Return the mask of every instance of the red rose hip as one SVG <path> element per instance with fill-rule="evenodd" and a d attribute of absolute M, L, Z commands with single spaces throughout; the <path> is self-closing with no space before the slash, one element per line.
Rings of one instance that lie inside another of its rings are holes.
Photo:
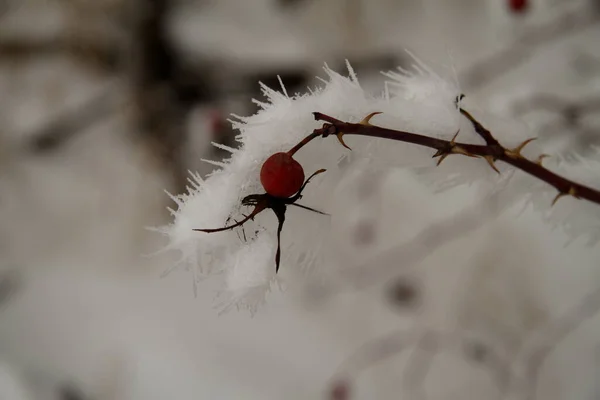
<path fill-rule="evenodd" d="M 271 155 L 263 164 L 260 174 L 261 183 L 268 194 L 275 197 L 282 198 L 288 198 L 299 191 L 304 181 L 304 172 L 302 166 L 287 153 L 281 152 Z"/>

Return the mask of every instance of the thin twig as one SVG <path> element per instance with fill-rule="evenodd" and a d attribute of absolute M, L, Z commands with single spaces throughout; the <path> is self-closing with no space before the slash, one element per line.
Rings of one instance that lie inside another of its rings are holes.
<path fill-rule="evenodd" d="M 22 39 L 6 38 L 0 39 L 0 59 L 9 59 L 13 60 L 26 59 L 48 54 L 66 54 L 73 57 L 85 63 L 95 66 L 99 66 L 110 72 L 117 70 L 120 60 L 119 48 L 111 43 L 95 38 L 82 38 L 70 36 L 68 37 L 29 39 Z"/>
<path fill-rule="evenodd" d="M 315 119 L 327 122 L 320 129 L 316 129 L 306 139 L 319 136 L 326 137 L 332 135 L 340 136 L 345 135 L 358 135 L 395 140 L 431 148 L 438 151 L 432 156 L 441 158 L 438 164 L 451 154 L 459 154 L 474 157 L 484 158 L 495 170 L 494 162 L 498 160 L 508 164 L 551 185 L 559 191 L 554 201 L 553 204 L 560 198 L 568 195 L 600 204 L 600 191 L 584 185 L 577 183 L 558 175 L 543 167 L 540 161 L 531 161 L 521 155 L 522 148 L 533 139 L 526 140 L 520 145 L 513 149 L 508 149 L 500 144 L 494 145 L 481 145 L 462 143 L 435 138 L 413 133 L 379 127 L 366 122 L 356 123 L 348 123 L 318 112 L 314 112 Z"/>
<path fill-rule="evenodd" d="M 600 113 L 600 97 L 591 97 L 574 101 L 570 101 L 562 97 L 550 94 L 539 93 L 526 100 L 516 102 L 513 107 L 517 115 L 522 115 L 537 110 L 545 110 L 561 114 L 566 121 L 578 120 L 582 116 L 589 113 Z"/>
<path fill-rule="evenodd" d="M 419 339 L 407 363 L 402 379 L 403 385 L 409 392 L 411 399 L 420 400 L 425 400 L 427 397 L 425 387 L 426 383 L 426 379 L 432 367 L 434 359 L 437 354 L 437 350 L 438 344 L 434 335 L 429 332 L 425 332 Z"/>
<path fill-rule="evenodd" d="M 476 63 L 462 73 L 460 77 L 461 87 L 471 92 L 512 70 L 526 61 L 535 53 L 534 49 L 551 42 L 557 38 L 563 37 L 567 34 L 580 31 L 598 22 L 597 13 L 583 12 L 562 15 L 558 21 L 553 20 L 541 26 L 533 27 L 525 32 L 508 47 L 502 51 L 495 53 L 490 57 Z"/>
<path fill-rule="evenodd" d="M 183 156 L 185 135 L 184 122 L 191 105 L 183 103 L 181 98 L 177 92 L 176 81 L 180 66 L 177 52 L 168 34 L 168 21 L 174 6 L 172 0 L 137 0 L 130 3 L 131 10 L 130 14 L 133 38 L 131 44 L 132 59 L 130 74 L 134 87 L 134 94 L 138 112 L 137 117 L 140 135 L 171 171 L 176 188 L 184 188 L 186 184 L 186 169 L 183 163 Z"/>
<path fill-rule="evenodd" d="M 443 331 L 428 328 L 418 327 L 408 331 L 395 331 L 381 337 L 370 340 L 354 352 L 338 369 L 334 382 L 343 382 L 347 388 L 350 381 L 354 380 L 361 373 L 367 369 L 392 357 L 398 356 L 408 349 L 414 349 L 413 357 L 409 357 L 405 367 L 402 382 L 409 387 L 410 395 L 418 394 L 422 400 L 426 394 L 424 386 L 428 375 L 433 365 L 434 358 L 439 352 L 454 346 L 461 349 L 465 344 L 480 345 L 480 341 L 472 338 L 465 332 Z M 488 347 L 488 355 L 495 361 L 486 364 L 488 368 L 497 374 L 495 381 L 498 389 L 502 391 L 501 385 L 505 383 L 505 378 L 512 372 L 508 369 L 508 365 L 492 347 Z M 411 381 L 408 385 L 407 380 Z"/>
<path fill-rule="evenodd" d="M 527 389 L 524 397 L 531 400 L 536 398 L 537 388 L 537 383 L 541 371 L 548 357 L 570 334 L 576 330 L 586 321 L 597 315 L 600 310 L 600 289 L 596 289 L 587 295 L 573 307 L 556 319 L 552 320 L 549 324 L 541 329 L 536 329 L 521 341 L 521 345 L 517 352 L 517 357 L 513 365 L 516 366 L 520 358 L 525 358 L 525 376 L 521 379 Z M 514 373 L 510 382 L 511 389 L 518 382 L 514 381 L 517 377 Z"/>
<path fill-rule="evenodd" d="M 375 259 L 370 259 L 355 268 L 349 270 L 349 278 L 354 281 L 354 288 L 360 290 L 382 281 L 401 271 L 405 273 L 431 255 L 435 253 L 437 249 L 459 239 L 483 226 L 486 222 L 497 216 L 497 210 L 493 209 L 497 201 L 498 190 L 458 213 L 450 216 L 425 228 L 408 241 L 399 246 L 395 245 L 390 249 L 381 251 Z M 400 266 L 395 263 L 386 263 L 381 261 L 381 258 L 401 260 Z"/>
<path fill-rule="evenodd" d="M 476 133 L 480 135 L 485 141 L 487 145 L 496 146 L 500 144 L 493 136 L 489 130 L 484 127 L 468 112 L 460 107 L 461 114 L 465 116 L 472 124 Z"/>
<path fill-rule="evenodd" d="M 404 331 L 395 331 L 382 337 L 371 340 L 361 346 L 348 358 L 344 362 L 338 369 L 336 375 L 342 377 L 354 377 L 361 372 L 377 363 L 381 362 L 390 357 L 396 356 L 407 349 L 413 344 L 419 341 L 422 335 L 418 330 L 408 332 Z"/>
<path fill-rule="evenodd" d="M 41 153 L 54 150 L 63 145 L 70 140 L 90 127 L 97 123 L 107 119 L 125 106 L 125 102 L 123 94 L 118 87 L 120 82 L 109 84 L 101 93 L 75 108 L 64 113 L 53 119 L 33 134 L 25 135 L 31 139 L 25 143 L 25 152 Z"/>

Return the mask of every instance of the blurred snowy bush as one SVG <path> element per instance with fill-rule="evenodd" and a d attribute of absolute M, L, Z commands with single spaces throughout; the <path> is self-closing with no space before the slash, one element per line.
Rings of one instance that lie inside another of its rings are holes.
<path fill-rule="evenodd" d="M 600 237 L 600 207 L 589 202 L 564 199 L 551 209 L 550 204 L 557 193 L 553 187 L 499 162 L 499 175 L 483 161 L 461 156 L 451 156 L 439 168 L 431 158 L 432 150 L 410 144 L 355 136 L 347 140 L 354 151 L 350 152 L 332 139 L 313 141 L 297 153 L 296 157 L 308 174 L 324 167 L 328 172 L 317 177 L 307 186 L 301 203 L 331 214 L 327 217 L 303 210 L 290 210 L 283 232 L 281 271 L 276 276 L 274 262 L 276 220 L 268 213 L 263 213 L 241 230 L 209 234 L 191 231 L 195 228 L 216 228 L 225 226 L 228 218 L 237 218 L 244 212 L 239 203 L 246 195 L 263 192 L 258 178 L 262 162 L 273 153 L 288 150 L 319 126 L 313 119 L 312 112 L 319 111 L 344 121 L 357 122 L 370 112 L 383 112 L 371 122 L 379 126 L 450 140 L 459 129 L 458 141 L 479 144 L 484 142 L 460 113 L 454 101 L 461 91 L 450 70 L 447 76 L 442 76 L 414 57 L 413 71 L 400 70 L 385 74 L 389 78 L 380 96 L 369 95 L 362 87 L 349 64 L 349 77 L 345 77 L 325 67 L 327 78 L 320 87 L 305 95 L 289 96 L 282 82 L 281 92 L 262 86 L 267 102 L 254 101 L 263 109 L 251 117 L 235 117 L 234 126 L 240 133 L 237 139 L 241 144 L 240 149 L 229 149 L 232 157 L 222 162 L 211 162 L 221 168 L 204 180 L 193 174 L 187 194 L 172 197 L 177 204 L 172 225 L 159 229 L 171 239 L 166 249 L 181 251 L 180 261 L 175 267 L 182 265 L 194 272 L 194 288 L 203 277 L 216 276 L 223 278 L 222 305 L 225 309 L 234 304 L 255 311 L 273 285 L 287 283 L 293 276 L 311 271 L 317 266 L 320 273 L 339 267 L 348 267 L 349 259 L 365 254 L 365 250 L 349 245 L 347 232 L 362 224 L 360 214 L 379 207 L 346 200 L 338 194 L 346 187 L 358 184 L 357 178 L 365 173 L 384 176 L 398 167 L 416 173 L 417 179 L 409 191 L 433 184 L 434 190 L 446 190 L 467 183 L 488 194 L 497 192 L 499 211 L 530 202 L 551 222 L 564 228 L 572 239 L 586 233 L 593 245 Z M 459 104 L 473 113 L 493 134 L 505 148 L 514 148 L 531 136 L 525 125 L 486 114 L 470 103 L 468 97 Z M 578 164 L 559 162 L 548 163 L 551 169 L 592 186 L 598 182 L 595 166 L 583 160 Z M 543 153 L 533 142 L 525 148 L 523 155 L 531 160 Z M 439 210 L 442 214 L 450 214 L 469 204 L 469 200 L 456 207 L 451 203 Z M 416 214 L 420 220 L 415 226 L 422 224 L 433 211 L 422 208 Z M 393 238 L 388 247 L 399 241 L 399 230 L 388 229 L 387 237 Z M 397 226 L 404 225 L 391 212 L 383 218 L 397 220 Z M 402 215 L 402 204 L 395 208 Z M 376 245 L 368 250 L 377 253 Z"/>

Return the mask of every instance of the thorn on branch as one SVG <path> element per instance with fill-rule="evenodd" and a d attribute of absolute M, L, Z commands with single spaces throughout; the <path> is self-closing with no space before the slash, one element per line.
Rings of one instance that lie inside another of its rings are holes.
<path fill-rule="evenodd" d="M 521 143 L 521 144 L 513 149 L 506 149 L 505 152 L 506 155 L 512 158 L 524 158 L 521 153 L 521 152 L 526 145 L 533 141 L 537 139 L 538 138 L 530 138 Z"/>
<path fill-rule="evenodd" d="M 491 168 L 499 174 L 500 174 L 500 172 L 496 166 L 495 164 L 496 158 L 490 155 L 482 157 L 487 161 Z"/>
<path fill-rule="evenodd" d="M 372 112 L 364 118 L 358 123 L 361 125 L 368 126 L 372 126 L 372 124 L 370 124 L 370 121 L 375 115 L 382 114 L 382 112 Z"/>
<path fill-rule="evenodd" d="M 359 125 L 368 126 L 373 126 L 370 122 L 370 121 L 375 115 L 382 114 L 382 112 L 372 112 L 365 117 L 358 123 Z M 351 151 L 353 151 L 352 150 L 345 142 L 343 138 L 344 133 L 341 131 L 336 129 L 336 130 L 335 134 L 340 144 L 344 147 Z M 328 135 L 330 134 L 329 129 L 326 129 L 333 125 L 324 124 L 323 128 L 328 130 L 327 131 L 327 135 Z M 314 117 L 317 118 L 317 113 L 312 113 L 316 116 Z M 322 135 L 325 137 L 326 135 Z"/>
<path fill-rule="evenodd" d="M 343 131 L 342 133 L 341 131 L 336 133 L 336 136 L 340 144 L 344 147 L 351 151 L 353 150 L 344 142 L 343 137 Z"/>
<path fill-rule="evenodd" d="M 542 155 L 535 161 L 529 160 L 521 155 L 522 149 L 534 139 L 528 139 L 513 149 L 507 149 L 500 144 L 487 129 L 465 110 L 460 109 L 461 114 L 468 118 L 473 125 L 476 131 L 485 141 L 486 145 L 463 143 L 455 143 L 457 132 L 451 141 L 431 137 L 421 134 L 391 129 L 378 126 L 343 122 L 333 117 L 317 112 L 313 113 L 316 120 L 324 121 L 323 128 L 315 130 L 300 143 L 303 144 L 317 137 L 326 137 L 344 131 L 346 135 L 351 134 L 393 140 L 418 145 L 436 150 L 433 158 L 440 157 L 437 166 L 450 154 L 460 154 L 475 158 L 483 157 L 497 173 L 494 162 L 498 160 L 510 165 L 549 184 L 561 192 L 570 187 L 575 188 L 579 197 L 600 205 L 600 191 L 591 187 L 577 183 L 541 167 L 541 160 L 548 155 Z"/>
<path fill-rule="evenodd" d="M 557 202 L 557 201 L 563 197 L 567 196 L 571 196 L 577 199 L 579 199 L 580 198 L 576 190 L 572 185 L 569 190 L 566 192 L 561 192 L 558 194 L 556 196 L 552 202 L 552 206 L 554 206 Z"/>
<path fill-rule="evenodd" d="M 546 154 L 542 154 L 540 155 L 539 155 L 535 161 L 534 161 L 537 165 L 542 166 L 542 162 L 544 158 L 550 157 L 550 155 Z"/>

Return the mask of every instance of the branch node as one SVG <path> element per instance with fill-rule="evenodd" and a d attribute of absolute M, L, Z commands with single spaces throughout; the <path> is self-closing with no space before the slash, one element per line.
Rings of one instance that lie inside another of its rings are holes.
<path fill-rule="evenodd" d="M 329 123 L 324 123 L 321 130 L 322 130 L 322 132 L 321 136 L 324 138 L 325 138 L 331 135 L 335 135 L 337 134 L 337 130 L 335 126 Z"/>
<path fill-rule="evenodd" d="M 470 157 L 474 158 L 478 158 L 478 156 L 473 154 L 469 152 L 465 149 L 457 145 L 453 145 L 451 149 L 451 153 L 464 155 Z"/>
<path fill-rule="evenodd" d="M 445 159 L 448 155 L 453 154 L 459 154 L 464 155 L 469 157 L 478 158 L 478 156 L 471 153 L 462 147 L 456 144 L 456 139 L 460 131 L 459 129 L 453 137 L 447 144 L 444 148 L 438 149 L 436 153 L 431 157 L 433 158 L 440 157 L 436 165 L 439 166 Z"/>
<path fill-rule="evenodd" d="M 460 131 L 460 128 L 455 134 L 449 143 L 450 145 L 450 152 L 456 154 L 461 154 L 469 157 L 478 158 L 478 156 L 474 155 L 463 148 L 463 147 L 456 145 L 456 139 Z"/>

